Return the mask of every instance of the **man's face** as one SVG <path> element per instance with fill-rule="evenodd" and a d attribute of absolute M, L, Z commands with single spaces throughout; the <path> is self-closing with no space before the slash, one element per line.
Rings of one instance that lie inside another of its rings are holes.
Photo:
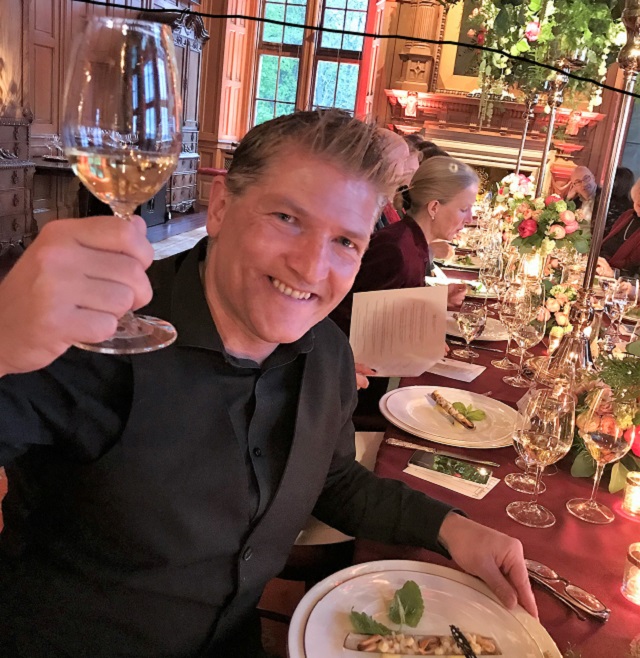
<path fill-rule="evenodd" d="M 210 307 L 226 348 L 232 354 L 262 360 L 280 343 L 289 343 L 298 339 L 333 310 L 350 289 L 367 246 L 377 210 L 377 194 L 369 183 L 346 173 L 337 166 L 292 147 L 273 154 L 269 164 L 256 184 L 249 184 L 240 196 L 230 195 L 221 179 L 216 181 L 209 207 L 207 231 L 215 241 L 210 250 L 206 268 L 205 285 Z"/>
<path fill-rule="evenodd" d="M 570 191 L 586 200 L 594 196 L 596 189 L 596 184 L 593 175 L 590 171 L 579 168 L 577 168 L 572 174 L 570 181 Z"/>

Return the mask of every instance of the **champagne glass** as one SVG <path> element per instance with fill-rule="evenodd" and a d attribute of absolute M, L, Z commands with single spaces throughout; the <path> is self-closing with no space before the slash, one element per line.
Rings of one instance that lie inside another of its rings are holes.
<path fill-rule="evenodd" d="M 527 349 L 533 347 L 542 341 L 546 328 L 545 300 L 544 287 L 538 284 L 536 290 L 525 288 L 525 296 L 529 300 L 522 303 L 521 310 L 523 321 L 515 329 L 513 335 L 518 345 L 521 350 L 518 371 L 515 375 L 505 376 L 502 381 L 512 386 L 519 388 L 529 388 L 533 383 L 522 375 L 524 357 L 527 353 Z"/>
<path fill-rule="evenodd" d="M 470 342 L 479 336 L 484 329 L 486 322 L 486 310 L 482 304 L 468 301 L 464 301 L 458 311 L 454 313 L 454 317 L 457 323 L 459 329 L 466 343 L 465 349 L 457 349 L 452 351 L 452 355 L 470 360 L 479 357 L 478 353 L 472 351 L 469 347 Z"/>
<path fill-rule="evenodd" d="M 111 207 L 115 215 L 125 221 L 129 220 L 136 207 L 150 198 L 163 186 L 176 166 L 181 149 L 181 102 L 179 94 L 172 34 L 168 26 L 143 21 L 103 17 L 92 19 L 75 47 L 68 74 L 64 100 L 63 142 L 66 154 L 77 176 L 94 195 Z M 167 322 L 146 316 L 135 316 L 130 311 L 120 319 L 115 336 L 99 344 L 80 344 L 81 348 L 102 353 L 130 354 L 157 350 L 170 344 L 176 339 L 176 330 Z"/>
<path fill-rule="evenodd" d="M 540 481 L 545 467 L 558 461 L 568 453 L 573 441 L 575 414 L 574 400 L 572 394 L 541 389 L 532 394 L 521 415 L 519 415 L 513 439 L 519 453 L 526 455 L 527 460 L 536 465 L 536 481 L 530 501 L 516 501 L 509 504 L 506 509 L 508 516 L 519 523 L 534 528 L 544 528 L 553 526 L 556 520 L 552 512 L 537 503 Z"/>
<path fill-rule="evenodd" d="M 621 460 L 629 452 L 637 435 L 632 420 L 637 412 L 638 402 L 623 389 L 614 390 L 602 383 L 598 388 L 590 392 L 586 398 L 587 409 L 577 416 L 576 425 L 588 451 L 596 463 L 596 471 L 590 499 L 571 499 L 566 504 L 568 511 L 579 519 L 595 524 L 607 524 L 612 522 L 615 516 L 609 508 L 596 501 L 597 491 L 605 465 Z"/>
<path fill-rule="evenodd" d="M 518 367 L 508 359 L 509 348 L 515 329 L 519 326 L 522 316 L 522 306 L 525 296 L 525 288 L 519 285 L 512 284 L 505 293 L 500 303 L 499 312 L 498 312 L 500 320 L 507 330 L 508 335 L 507 346 L 505 350 L 505 356 L 500 360 L 492 360 L 491 363 L 494 367 L 505 370 L 514 370 Z"/>

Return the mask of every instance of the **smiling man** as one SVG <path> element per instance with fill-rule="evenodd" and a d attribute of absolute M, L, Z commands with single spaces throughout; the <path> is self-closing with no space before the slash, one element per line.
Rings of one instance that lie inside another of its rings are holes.
<path fill-rule="evenodd" d="M 261 655 L 255 607 L 266 582 L 280 571 L 295 539 L 310 513 L 350 534 L 449 552 L 461 567 L 485 579 L 508 606 L 520 602 L 536 614 L 520 544 L 395 481 L 380 479 L 355 462 L 351 417 L 356 398 L 354 364 L 346 338 L 327 317 L 352 284 L 380 207 L 396 187 L 398 164 L 389 154 L 380 130 L 335 111 L 298 113 L 255 127 L 239 145 L 226 179 L 215 181 L 207 223 L 210 238 L 185 254 L 156 264 L 150 276 L 155 290 L 150 312 L 171 321 L 178 330 L 178 342 L 163 350 L 133 357 L 100 355 L 69 347 L 80 341 L 97 342 L 110 336 L 124 310 L 148 304 L 152 292 L 145 271 L 153 256 L 140 218 L 128 224 L 111 217 L 51 222 L 0 286 L 0 463 L 5 464 L 10 487 L 3 506 L 5 525 L 0 540 L 0 653 L 1 657 L 250 657 Z"/>

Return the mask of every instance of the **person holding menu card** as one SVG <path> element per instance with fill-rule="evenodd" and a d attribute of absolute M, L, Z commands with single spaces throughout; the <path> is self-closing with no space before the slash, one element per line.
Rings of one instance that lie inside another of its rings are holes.
<path fill-rule="evenodd" d="M 9 490 L 3 504 L 5 526 L 0 539 L 0 656 L 12 658 L 103 656 L 249 658 L 262 655 L 256 606 L 266 582 L 280 572 L 299 531 L 311 513 L 346 533 L 387 542 L 417 545 L 451 556 L 461 568 L 484 579 L 507 606 L 523 605 L 536 615 L 521 544 L 394 480 L 379 478 L 356 462 L 351 417 L 356 397 L 354 365 L 347 339 L 326 316 L 350 289 L 379 211 L 397 185 L 397 168 L 378 129 L 339 111 L 313 111 L 283 116 L 255 127 L 241 140 L 226 178 L 214 180 L 207 221 L 208 238 L 184 254 L 158 262 L 150 275 L 155 292 L 148 310 L 177 327 L 177 342 L 163 350 L 132 356 L 97 354 L 70 346 L 79 342 L 97 342 L 110 335 L 124 310 L 148 304 L 152 294 L 145 272 L 153 256 L 141 218 L 128 223 L 113 217 L 51 221 L 0 285 L 0 464 L 5 464 Z"/>

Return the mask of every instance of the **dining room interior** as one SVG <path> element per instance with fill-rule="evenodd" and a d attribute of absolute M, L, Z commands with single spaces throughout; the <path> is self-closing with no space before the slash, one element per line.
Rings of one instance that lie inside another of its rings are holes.
<path fill-rule="evenodd" d="M 640 0 L 0 0 L 0 288 L 48 226 L 66 218 L 89 222 L 105 215 L 141 215 L 157 266 L 198 249 L 215 224 L 219 192 L 233 175 L 234 153 L 251 129 L 294 113 L 336 110 L 374 126 L 401 151 L 397 193 L 386 198 L 349 293 L 329 316 L 349 339 L 356 367 L 359 403 L 348 420 L 355 433 L 355 459 L 379 477 L 395 480 L 521 542 L 540 618 L 521 607 L 506 608 L 487 585 L 442 554 L 414 545 L 393 545 L 342 533 L 313 517 L 300 530 L 284 569 L 269 581 L 258 604 L 264 649 L 270 658 L 345 658 L 360 655 L 501 655 L 522 658 L 631 658 L 640 656 L 640 84 Z M 110 44 L 89 31 L 101 21 L 102 27 L 122 26 L 124 38 L 146 22 L 158 26 L 168 55 L 150 57 L 122 90 L 107 77 L 116 60 L 105 55 L 90 75 L 84 63 Z M 137 86 L 155 85 L 165 104 L 144 93 L 146 116 L 122 130 L 101 115 L 128 111 L 119 97 Z M 17 513 L 10 494 L 26 484 L 0 469 L 0 527 Z M 139 150 L 153 163 L 144 192 L 127 181 Z M 177 340 L 170 323 L 153 318 L 159 341 L 121 354 L 158 350 Z M 110 149 L 130 155 L 118 177 L 97 161 Z M 104 99 L 90 126 L 77 119 L 96 98 Z M 0 583 L 4 551 L 13 550 L 11 532 L 0 532 Z M 155 131 L 156 111 L 170 122 L 171 135 Z M 133 200 L 126 208 L 111 190 L 119 185 Z M 105 75 L 101 89 L 88 91 L 90 76 Z M 279 283 L 282 294 L 306 295 Z M 0 415 L 7 394 L 0 389 Z"/>

